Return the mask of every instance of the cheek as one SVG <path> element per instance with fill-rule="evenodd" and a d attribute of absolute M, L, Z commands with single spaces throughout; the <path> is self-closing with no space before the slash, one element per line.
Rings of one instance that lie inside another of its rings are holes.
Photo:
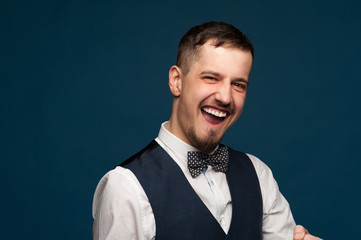
<path fill-rule="evenodd" d="M 242 97 L 244 98 L 240 98 L 236 103 L 235 101 L 235 109 L 237 113 L 238 117 L 240 115 L 243 109 L 245 101 L 245 97 Z"/>
<path fill-rule="evenodd" d="M 244 100 L 243 100 L 237 104 L 237 107 L 236 105 L 237 110 L 242 111 L 244 106 Z"/>
<path fill-rule="evenodd" d="M 195 109 L 193 108 L 198 108 L 201 102 L 205 100 L 208 97 L 207 92 L 203 91 L 206 89 L 200 87 L 196 87 L 199 89 L 197 90 L 189 91 L 186 98 L 187 106 L 190 108 Z"/>

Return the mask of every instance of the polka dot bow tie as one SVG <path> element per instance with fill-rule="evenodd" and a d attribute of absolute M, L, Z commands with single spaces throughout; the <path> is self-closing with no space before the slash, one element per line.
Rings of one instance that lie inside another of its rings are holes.
<path fill-rule="evenodd" d="M 192 177 L 194 178 L 201 174 L 204 169 L 209 165 L 211 165 L 214 170 L 219 171 L 226 172 L 227 170 L 228 163 L 229 159 L 228 152 L 228 148 L 225 146 L 220 146 L 213 154 L 209 155 L 205 154 L 201 152 L 192 151 L 187 153 L 188 163 L 188 168 Z"/>

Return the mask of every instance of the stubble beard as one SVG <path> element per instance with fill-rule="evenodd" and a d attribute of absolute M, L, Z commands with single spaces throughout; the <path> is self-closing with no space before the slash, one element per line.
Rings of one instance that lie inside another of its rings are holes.
<path fill-rule="evenodd" d="M 209 130 L 210 132 L 208 137 L 203 139 L 197 136 L 195 131 L 194 127 L 191 127 L 188 131 L 188 137 L 192 145 L 202 152 L 208 154 L 210 154 L 217 146 L 220 142 L 222 138 L 219 139 L 218 140 L 216 131 L 212 130 Z"/>

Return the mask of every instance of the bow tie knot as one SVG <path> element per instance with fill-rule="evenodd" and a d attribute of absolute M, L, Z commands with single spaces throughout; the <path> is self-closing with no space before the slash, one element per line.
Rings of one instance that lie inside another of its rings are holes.
<path fill-rule="evenodd" d="M 228 163 L 229 159 L 228 152 L 228 148 L 225 146 L 221 146 L 212 154 L 208 155 L 201 152 L 192 151 L 187 153 L 188 161 L 188 168 L 193 178 L 197 177 L 208 165 L 211 165 L 214 170 L 219 171 L 226 172 L 227 170 Z"/>

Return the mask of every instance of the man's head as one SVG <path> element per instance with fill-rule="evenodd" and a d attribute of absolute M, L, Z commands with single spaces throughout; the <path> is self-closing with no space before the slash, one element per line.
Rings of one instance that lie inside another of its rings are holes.
<path fill-rule="evenodd" d="M 179 44 L 177 65 L 170 68 L 169 75 L 169 83 L 170 89 L 174 97 L 172 114 L 167 129 L 180 139 L 206 153 L 210 153 L 218 145 L 226 131 L 238 118 L 243 110 L 253 59 L 253 46 L 244 34 L 229 24 L 212 22 L 197 26 L 188 31 Z"/>

